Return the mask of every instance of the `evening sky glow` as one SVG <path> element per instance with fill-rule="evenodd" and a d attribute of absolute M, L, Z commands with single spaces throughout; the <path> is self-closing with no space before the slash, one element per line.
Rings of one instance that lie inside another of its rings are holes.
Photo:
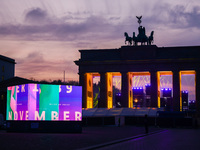
<path fill-rule="evenodd" d="M 136 17 L 142 15 L 142 25 L 146 27 L 146 33 L 149 37 L 151 31 L 154 30 L 154 44 L 160 47 L 181 46 L 193 46 L 200 45 L 199 37 L 200 33 L 200 5 L 199 0 L 150 0 L 152 1 L 144 0 L 137 1 L 131 0 L 55 0 L 19 0 L 15 1 L 11 0 L 0 0 L 0 54 L 15 59 L 16 63 L 15 75 L 29 79 L 33 78 L 37 80 L 52 80 L 63 79 L 63 72 L 66 71 L 66 80 L 78 80 L 78 68 L 73 61 L 80 59 L 79 49 L 98 49 L 119 48 L 124 45 L 124 32 L 128 32 L 132 37 L 132 32 L 138 33 L 137 29 L 138 25 Z"/>

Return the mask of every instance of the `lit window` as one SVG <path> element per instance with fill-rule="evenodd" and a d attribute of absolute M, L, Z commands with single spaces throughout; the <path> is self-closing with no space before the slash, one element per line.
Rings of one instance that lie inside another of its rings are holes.
<path fill-rule="evenodd" d="M 4 95 L 2 93 L 1 98 L 2 101 L 4 99 Z"/>
<path fill-rule="evenodd" d="M 2 82 L 4 80 L 4 76 L 2 76 Z"/>

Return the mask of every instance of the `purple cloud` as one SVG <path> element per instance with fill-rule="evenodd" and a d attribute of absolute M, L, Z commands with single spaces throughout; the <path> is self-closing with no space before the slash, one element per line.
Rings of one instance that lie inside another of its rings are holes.
<path fill-rule="evenodd" d="M 102 40 L 106 39 L 112 40 L 116 40 L 123 39 L 123 32 L 128 32 L 131 36 L 133 32 L 137 32 L 138 25 L 136 20 L 135 15 L 127 16 L 124 20 L 119 16 L 114 16 L 106 18 L 106 16 L 102 16 L 92 15 L 87 12 L 82 13 L 87 16 L 82 17 L 80 12 L 76 13 L 72 13 L 68 12 L 65 17 L 57 18 L 50 16 L 47 11 L 40 8 L 34 8 L 25 13 L 25 23 L 23 24 L 13 25 L 15 24 L 0 25 L 0 35 L 1 39 L 6 38 L 22 40 L 40 40 L 69 41 L 77 41 L 81 42 L 84 40 L 94 41 L 95 39 Z M 153 29 L 156 34 L 156 28 L 163 27 L 171 28 L 176 29 L 189 30 L 186 28 L 196 27 L 199 31 L 200 27 L 200 12 L 199 14 L 200 7 L 193 7 L 191 12 L 186 11 L 185 6 L 179 5 L 172 7 L 169 5 L 160 4 L 155 6 L 155 10 L 151 16 L 144 17 L 142 24 L 146 27 L 148 36 Z M 70 22 L 71 20 L 75 20 L 74 22 Z"/>
<path fill-rule="evenodd" d="M 26 13 L 25 17 L 25 21 L 30 22 L 28 23 L 33 23 L 40 24 L 47 20 L 48 17 L 46 11 L 45 11 L 40 8 L 34 8 L 30 10 Z"/>

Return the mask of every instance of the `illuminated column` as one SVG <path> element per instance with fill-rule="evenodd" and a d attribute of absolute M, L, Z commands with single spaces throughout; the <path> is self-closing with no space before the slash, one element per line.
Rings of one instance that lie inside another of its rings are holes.
<path fill-rule="evenodd" d="M 128 93 L 128 99 L 129 97 L 128 101 L 129 103 L 128 107 L 131 108 L 133 107 L 133 96 L 132 83 L 132 77 L 133 77 L 131 73 L 129 73 L 127 74 L 128 78 L 128 88 L 129 92 Z"/>
<path fill-rule="evenodd" d="M 157 87 L 160 86 L 160 78 L 159 80 L 160 76 L 160 73 L 156 71 L 151 71 L 150 74 L 151 90 L 151 107 L 160 107 L 160 92 L 159 94 L 160 88 Z"/>
<path fill-rule="evenodd" d="M 183 108 L 182 97 L 182 91 L 181 93 L 182 86 L 181 81 L 182 83 L 181 79 L 182 81 L 182 73 L 183 72 L 179 71 L 179 80 L 180 84 L 179 84 L 180 98 L 180 106 L 179 104 L 180 108 L 179 106 L 181 112 L 182 110 L 183 112 Z"/>
<path fill-rule="evenodd" d="M 180 71 L 176 70 L 173 70 L 173 110 L 175 111 L 179 111 L 183 109 L 179 107 L 181 106 L 180 104 L 180 100 L 181 96 L 179 95 L 181 95 L 180 88 L 180 84 L 181 84 L 180 80 L 181 76 Z"/>
<path fill-rule="evenodd" d="M 85 73 L 84 76 L 85 81 L 84 84 L 84 88 L 82 89 L 86 89 L 82 92 L 84 93 L 83 96 L 84 96 L 83 99 L 84 103 L 83 103 L 86 107 L 87 108 L 93 108 L 93 77 L 92 73 Z"/>
<path fill-rule="evenodd" d="M 157 72 L 157 107 L 160 108 L 161 107 L 161 103 L 160 99 L 161 95 L 160 88 L 161 90 L 160 85 L 160 78 L 161 76 L 160 72 Z"/>
<path fill-rule="evenodd" d="M 123 72 L 122 75 L 122 101 L 121 103 L 122 107 L 127 107 L 132 108 L 133 106 L 133 99 L 132 84 L 132 74 L 130 72 L 126 73 L 128 72 Z"/>
<path fill-rule="evenodd" d="M 107 97 L 106 95 L 107 99 L 107 108 L 113 108 L 113 78 L 112 73 L 106 73 L 106 82 L 107 86 L 106 84 L 106 89 L 107 93 L 106 91 Z"/>
<path fill-rule="evenodd" d="M 195 79 L 196 91 L 196 109 L 199 116 L 200 116 L 200 69 L 196 69 L 198 70 L 194 70 L 196 71 L 195 77 L 196 81 Z"/>

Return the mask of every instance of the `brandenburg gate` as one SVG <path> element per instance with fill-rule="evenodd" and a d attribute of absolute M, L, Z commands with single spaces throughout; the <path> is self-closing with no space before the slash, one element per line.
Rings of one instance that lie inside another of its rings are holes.
<path fill-rule="evenodd" d="M 83 50 L 79 50 L 81 56 L 79 60 L 75 61 L 75 63 L 79 68 L 79 80 L 80 84 L 83 88 L 82 108 L 93 108 L 93 76 L 100 76 L 100 99 L 98 103 L 98 108 L 113 108 L 113 90 L 112 88 L 113 76 L 121 76 L 122 85 L 121 83 L 122 108 L 123 107 L 133 108 L 133 103 L 132 78 L 136 75 L 149 75 L 150 77 L 151 92 L 150 93 L 151 98 L 150 107 L 157 107 L 159 108 L 161 104 L 160 99 L 160 75 L 172 75 L 172 107 L 174 111 L 182 111 L 181 79 L 181 75 L 193 74 L 195 77 L 196 108 L 196 109 L 200 111 L 200 56 L 199 54 L 200 50 L 200 46 L 176 47 L 158 47 L 155 45 L 143 45 L 139 46 L 123 46 L 118 49 L 103 49 Z"/>
<path fill-rule="evenodd" d="M 150 76 L 150 95 L 151 99 L 150 103 L 150 107 L 154 107 L 161 108 L 161 96 L 160 77 L 163 75 L 172 75 L 172 106 L 173 111 L 182 111 L 182 95 L 181 91 L 182 87 L 181 82 L 182 75 L 195 75 L 195 83 L 196 109 L 199 113 L 200 109 L 200 46 L 172 47 L 157 47 L 156 45 L 152 45 L 154 31 L 151 32 L 150 36 L 146 36 L 146 32 L 145 27 L 141 26 L 141 20 L 142 16 L 135 16 L 138 20 L 139 25 L 138 29 L 138 33 L 137 37 L 133 31 L 133 36 L 129 37 L 127 32 L 124 33 L 125 39 L 125 45 L 127 41 L 130 46 L 123 46 L 117 49 L 103 49 L 83 50 L 79 50 L 81 57 L 79 60 L 75 61 L 75 63 L 79 68 L 79 82 L 82 87 L 83 93 L 82 108 L 93 108 L 93 76 L 100 76 L 100 98 L 98 102 L 98 108 L 113 108 L 113 76 L 121 76 L 121 106 L 131 108 L 133 107 L 133 89 L 132 82 L 133 76 L 140 75 L 146 75 Z M 138 42 L 141 42 L 141 46 L 138 46 Z"/>

